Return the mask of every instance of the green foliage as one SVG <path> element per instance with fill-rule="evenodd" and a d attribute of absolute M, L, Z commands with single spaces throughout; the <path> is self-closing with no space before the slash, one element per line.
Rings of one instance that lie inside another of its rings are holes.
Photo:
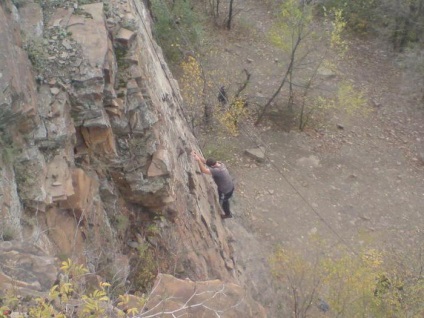
<path fill-rule="evenodd" d="M 346 28 L 347 24 L 343 16 L 343 11 L 340 9 L 334 9 L 329 13 L 332 15 L 332 19 L 330 21 L 332 28 L 330 32 L 330 41 L 331 47 L 339 52 L 340 56 L 343 56 L 346 52 L 348 48 L 347 42 L 343 38 L 343 34 Z"/>
<path fill-rule="evenodd" d="M 83 265 L 75 263 L 69 259 L 61 263 L 61 273 L 59 282 L 51 288 L 47 296 L 34 299 L 25 297 L 25 298 L 18 297 L 16 290 L 12 288 L 5 291 L 5 295 L 0 300 L 0 318 L 6 318 L 11 316 L 2 313 L 11 310 L 17 310 L 21 312 L 27 311 L 28 317 L 47 318 L 53 317 L 60 318 L 68 318 L 77 316 L 83 318 L 116 317 L 128 317 L 125 313 L 118 310 L 114 310 L 113 315 L 110 311 L 114 302 L 110 297 L 110 284 L 106 282 L 101 282 L 91 292 L 87 292 L 87 287 L 85 281 L 85 276 L 88 271 Z M 130 299 L 128 295 L 122 295 L 117 298 L 118 306 L 128 305 Z M 139 301 L 140 309 L 146 304 L 146 297 L 141 297 Z M 127 314 L 136 314 L 138 310 L 135 308 L 127 308 Z"/>
<path fill-rule="evenodd" d="M 400 258 L 393 262 L 397 255 L 385 253 L 375 249 L 365 249 L 356 255 L 340 246 L 335 252 L 333 245 L 331 254 L 325 253 L 318 254 L 311 253 L 306 257 L 296 250 L 278 248 L 270 259 L 270 263 L 273 275 L 279 283 L 287 289 L 295 317 L 304 317 L 313 315 L 313 305 L 320 297 L 327 301 L 331 309 L 327 316 L 332 317 L 367 317 L 371 318 L 402 317 L 421 317 L 424 313 L 421 299 L 424 295 L 424 283 L 419 269 L 424 265 L 420 257 L 414 271 L 407 258 Z M 320 242 L 316 248 L 322 251 L 324 242 Z"/>
<path fill-rule="evenodd" d="M 23 7 L 23 6 L 31 1 L 27 0 L 12 0 L 12 2 L 16 7 L 17 8 Z"/>
<path fill-rule="evenodd" d="M 3 225 L 1 229 L 0 238 L 4 241 L 10 241 L 14 239 L 15 237 L 15 231 L 13 228 L 9 227 Z"/>
<path fill-rule="evenodd" d="M 404 1 L 384 0 L 358 0 L 354 1 L 346 0 L 328 0 L 323 3 L 328 10 L 334 9 L 343 11 L 343 17 L 346 22 L 349 29 L 361 34 L 373 33 L 382 36 L 391 41 L 395 50 L 401 51 L 413 43 L 419 42 L 424 43 L 424 0 L 408 0 Z"/>
<path fill-rule="evenodd" d="M 324 12 L 326 8 L 329 11 L 339 12 L 343 12 L 343 17 L 346 21 L 349 28 L 359 33 L 365 33 L 370 31 L 373 27 L 372 21 L 378 16 L 376 11 L 380 4 L 382 0 L 358 0 L 354 1 L 344 0 L 326 0 L 325 3 L 325 7 L 322 7 Z"/>
<path fill-rule="evenodd" d="M 89 271 L 83 266 L 83 265 L 72 262 L 72 260 L 68 258 L 68 260 L 62 262 L 60 269 L 67 275 L 69 275 L 73 277 L 78 277 L 83 275 Z"/>
<path fill-rule="evenodd" d="M 224 140 L 220 140 L 219 144 L 215 143 L 209 143 L 203 147 L 203 154 L 205 158 L 213 158 L 220 161 L 226 162 L 230 162 L 235 159 L 234 158 L 234 151 L 235 153 L 234 145 L 230 143 L 225 143 L 225 141 Z"/>
<path fill-rule="evenodd" d="M 312 97 L 305 97 L 305 105 L 300 120 L 300 129 L 303 130 L 306 126 L 306 125 L 315 127 L 325 125 L 328 117 L 330 113 L 339 112 L 344 113 L 348 118 L 358 116 L 368 116 L 372 111 L 368 104 L 363 92 L 354 88 L 354 86 L 348 82 L 342 81 L 339 85 L 338 89 L 334 97 L 325 97 L 320 95 Z"/>
<path fill-rule="evenodd" d="M 204 98 L 204 88 L 206 84 L 203 74 L 201 66 L 197 59 L 189 55 L 186 59 L 181 62 L 180 67 L 182 72 L 179 83 L 180 83 L 181 92 L 184 102 L 185 113 L 192 129 L 199 125 L 202 121 Z"/>
<path fill-rule="evenodd" d="M 323 117 L 319 112 L 324 109 L 322 100 L 309 97 L 316 81 L 319 68 L 325 64 L 328 55 L 336 53 L 341 57 L 346 52 L 348 47 L 343 35 L 346 25 L 341 9 L 333 8 L 328 11 L 324 9 L 325 19 L 318 20 L 314 19 L 313 5 L 299 5 L 298 1 L 290 0 L 283 3 L 274 25 L 269 34 L 269 38 L 272 43 L 283 50 L 288 56 L 287 68 L 278 88 L 262 109 L 256 123 L 260 122 L 266 110 L 284 87 L 288 87 L 288 104 L 289 115 L 299 119 L 299 129 L 303 130 L 314 117 Z M 318 42 L 322 49 L 315 49 Z M 317 22 L 322 22 L 321 26 L 317 28 Z M 295 85 L 303 82 L 303 85 Z"/>
<path fill-rule="evenodd" d="M 89 317 L 95 317 L 104 316 L 106 308 L 102 305 L 110 300 L 105 289 L 111 285 L 107 283 L 101 283 L 100 286 L 101 289 L 96 289 L 91 293 L 87 295 L 82 295 L 82 300 L 84 301 L 83 312 Z"/>
<path fill-rule="evenodd" d="M 357 90 L 350 84 L 346 82 L 341 82 L 337 94 L 337 104 L 339 108 L 345 111 L 349 115 L 353 115 L 357 114 L 362 115 L 366 115 L 371 111 L 367 106 L 367 101 L 362 91 Z"/>
<path fill-rule="evenodd" d="M 238 126 L 240 121 L 248 116 L 248 112 L 245 104 L 245 100 L 241 98 L 237 98 L 230 104 L 229 108 L 222 113 L 218 114 L 218 118 L 223 125 L 232 135 L 237 136 L 239 133 L 239 128 Z"/>
<path fill-rule="evenodd" d="M 177 65 L 183 56 L 183 52 L 192 50 L 192 47 L 196 47 L 202 40 L 203 31 L 199 16 L 194 10 L 190 0 L 174 0 L 172 6 L 168 0 L 151 0 L 151 8 L 155 20 L 154 29 L 154 36 L 164 51 L 167 60 Z"/>
<path fill-rule="evenodd" d="M 78 0 L 78 4 L 80 5 L 84 5 L 88 4 L 100 2 L 97 0 Z"/>
<path fill-rule="evenodd" d="M 311 22 L 313 18 L 312 8 L 308 6 L 299 6 L 297 0 L 289 0 L 284 2 L 281 6 L 279 14 L 277 16 L 276 22 L 270 32 L 269 36 L 271 43 L 281 48 L 285 51 L 291 53 L 295 42 L 298 36 L 304 37 L 304 35 L 313 33 Z"/>
<path fill-rule="evenodd" d="M 137 24 L 135 20 L 133 19 L 124 18 L 121 24 L 122 27 L 132 31 L 135 31 L 137 28 Z"/>
<path fill-rule="evenodd" d="M 114 215 L 111 219 L 111 222 L 116 228 L 118 232 L 123 233 L 127 230 L 130 225 L 130 221 L 128 217 L 126 215 L 120 214 L 116 214 L 118 215 Z"/>
<path fill-rule="evenodd" d="M 132 266 L 133 270 L 129 278 L 132 283 L 134 290 L 146 292 L 152 285 L 157 273 L 157 265 L 155 261 L 154 254 L 148 243 L 139 245 L 138 250 L 138 255 L 137 255 L 131 259 L 130 263 Z"/>
<path fill-rule="evenodd" d="M 20 151 L 12 145 L 7 145 L 9 146 L 4 146 L 0 151 L 3 162 L 6 163 L 12 164 L 20 153 Z M 2 144 L 1 142 L 0 145 Z"/>
<path fill-rule="evenodd" d="M 31 63 L 36 71 L 41 72 L 43 69 L 47 64 L 47 57 L 46 46 L 44 43 L 43 39 L 30 39 L 25 43 L 24 48 L 27 51 L 28 57 Z"/>

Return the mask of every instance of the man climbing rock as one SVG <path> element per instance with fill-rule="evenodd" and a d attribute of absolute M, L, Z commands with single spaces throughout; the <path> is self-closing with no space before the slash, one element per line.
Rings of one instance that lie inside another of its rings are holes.
<path fill-rule="evenodd" d="M 206 160 L 195 152 L 193 150 L 193 157 L 197 160 L 200 169 L 202 173 L 208 174 L 212 176 L 216 184 L 218 189 L 219 201 L 223 210 L 225 214 L 220 216 L 223 218 L 231 218 L 232 216 L 230 209 L 230 205 L 229 200 L 231 198 L 234 191 L 234 184 L 232 178 L 229 173 L 226 167 L 223 163 L 210 158 Z"/>

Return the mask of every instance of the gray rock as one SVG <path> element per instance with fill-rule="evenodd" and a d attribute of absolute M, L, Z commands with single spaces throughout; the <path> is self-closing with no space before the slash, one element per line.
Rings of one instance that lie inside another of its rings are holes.
<path fill-rule="evenodd" d="M 43 19 L 43 12 L 41 6 L 37 3 L 27 3 L 18 9 L 20 18 L 20 27 L 21 29 L 29 39 L 40 38 L 43 36 L 43 30 L 44 26 Z"/>
<path fill-rule="evenodd" d="M 150 296 L 146 308 L 152 308 L 145 313 L 154 316 L 166 310 L 181 308 L 178 312 L 184 315 L 190 313 L 197 317 L 212 317 L 219 316 L 218 313 L 225 312 L 225 317 L 229 318 L 250 317 L 262 318 L 266 317 L 266 310 L 249 295 L 248 295 L 245 289 L 235 284 L 225 282 L 218 280 L 214 280 L 198 282 L 194 282 L 188 279 L 182 280 L 166 274 L 159 274 L 156 280 L 154 291 Z M 207 306 L 199 306 L 199 304 L 207 304 Z M 164 299 L 163 295 L 169 295 Z M 232 265 L 228 264 L 226 265 L 232 267 Z"/>
<path fill-rule="evenodd" d="M 318 70 L 318 75 L 320 75 L 320 76 L 328 79 L 335 78 L 337 74 L 332 70 L 328 68 L 321 66 Z"/>
<path fill-rule="evenodd" d="M 131 46 L 135 39 L 137 34 L 134 32 L 124 28 L 121 28 L 118 33 L 115 39 L 116 41 L 125 47 L 128 48 Z"/>
<path fill-rule="evenodd" d="M 47 175 L 47 166 L 44 157 L 38 149 L 37 147 L 27 148 L 23 154 L 18 157 L 14 165 L 19 196 L 24 203 L 30 206 L 33 204 L 42 206 L 47 198 L 47 194 L 44 183 Z"/>
<path fill-rule="evenodd" d="M 60 92 L 60 89 L 56 87 L 52 87 L 50 90 L 51 94 L 56 95 Z"/>
<path fill-rule="evenodd" d="M 34 245 L 27 243 L 15 241 L 4 241 L 0 243 L 0 294 L 12 288 L 20 294 L 39 296 L 41 292 L 48 292 L 54 282 L 57 278 L 58 271 L 55 265 L 55 259 L 41 251 L 39 248 Z"/>
<path fill-rule="evenodd" d="M 245 152 L 246 155 L 254 159 L 259 162 L 264 162 L 266 157 L 265 154 L 265 148 L 263 147 L 257 147 L 259 148 L 246 149 Z"/>
<path fill-rule="evenodd" d="M 72 48 L 72 47 L 71 43 L 69 39 L 65 39 L 62 41 L 62 45 L 66 48 L 64 49 L 71 50 Z"/>

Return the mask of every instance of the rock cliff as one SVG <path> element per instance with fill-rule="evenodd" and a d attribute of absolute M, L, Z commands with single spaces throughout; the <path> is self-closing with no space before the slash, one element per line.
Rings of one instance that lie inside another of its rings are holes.
<path fill-rule="evenodd" d="M 183 105 L 177 84 L 151 34 L 150 15 L 143 3 L 137 0 L 115 0 L 79 5 L 77 1 L 21 1 L 0 0 L 0 140 L 0 216 L 1 260 L 0 285 L 6 287 L 15 282 L 24 289 L 43 293 L 54 282 L 56 269 L 48 269 L 59 260 L 70 258 L 83 264 L 91 271 L 130 291 L 136 290 L 148 277 L 140 277 L 140 267 L 151 269 L 149 276 L 160 272 L 195 281 L 217 279 L 230 284 L 238 282 L 238 274 L 227 232 L 220 219 L 216 195 L 210 179 L 200 174 L 191 154 L 191 149 L 198 150 L 196 141 L 185 122 Z M 18 275 L 19 268 L 38 273 L 48 270 L 49 276 Z M 12 261 L 16 271 L 7 271 L 6 259 Z M 146 249 L 156 265 L 146 263 Z M 12 255 L 26 255 L 21 259 L 14 259 Z"/>

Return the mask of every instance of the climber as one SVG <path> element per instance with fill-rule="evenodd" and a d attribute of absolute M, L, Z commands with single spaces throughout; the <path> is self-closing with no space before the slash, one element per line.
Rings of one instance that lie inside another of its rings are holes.
<path fill-rule="evenodd" d="M 225 214 L 220 216 L 223 218 L 231 218 L 232 214 L 230 210 L 230 206 L 229 199 L 231 198 L 234 191 L 234 184 L 232 178 L 229 173 L 226 167 L 223 163 L 210 158 L 206 160 L 194 151 L 193 152 L 193 157 L 197 160 L 200 169 L 202 173 L 208 174 L 212 176 L 217 186 L 218 190 L 219 201 L 222 208 Z"/>

